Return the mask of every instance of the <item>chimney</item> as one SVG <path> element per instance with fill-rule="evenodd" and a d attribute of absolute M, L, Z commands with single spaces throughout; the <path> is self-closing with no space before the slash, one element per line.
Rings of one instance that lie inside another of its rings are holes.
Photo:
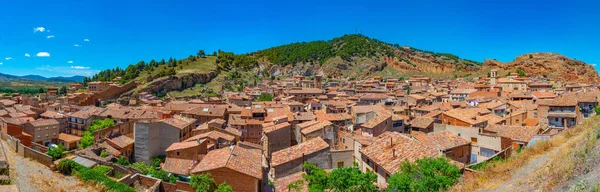
<path fill-rule="evenodd" d="M 393 147 L 393 138 L 390 137 L 390 146 Z"/>
<path fill-rule="evenodd" d="M 397 150 L 393 149 L 392 150 L 393 159 L 397 158 L 396 157 L 395 152 Z"/>
<path fill-rule="evenodd" d="M 305 155 L 306 154 L 302 153 L 302 165 L 304 164 L 305 160 Z M 304 170 L 303 166 L 300 167 L 302 167 L 302 172 L 304 172 Z"/>

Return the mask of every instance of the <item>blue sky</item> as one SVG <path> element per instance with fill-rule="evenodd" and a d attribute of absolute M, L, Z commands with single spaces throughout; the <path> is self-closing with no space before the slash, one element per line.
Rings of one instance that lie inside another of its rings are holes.
<path fill-rule="evenodd" d="M 45 76 L 91 75 L 100 70 L 118 66 L 123 67 L 141 60 L 159 59 L 172 57 L 183 58 L 201 49 L 211 52 L 218 49 L 240 53 L 250 52 L 278 45 L 301 41 L 326 40 L 362 29 L 362 34 L 391 43 L 396 43 L 433 51 L 452 53 L 464 58 L 480 61 L 496 58 L 501 61 L 511 61 L 518 55 L 533 52 L 557 52 L 590 64 L 600 63 L 597 46 L 600 42 L 600 13 L 596 10 L 600 2 L 588 1 L 494 1 L 490 0 L 422 1 L 322 1 L 198 1 L 107 0 L 49 1 L 33 0 L 29 1 L 5 0 L 0 2 L 0 73 L 20 75 L 35 74 Z M 44 58 L 44 51 L 50 55 Z"/>

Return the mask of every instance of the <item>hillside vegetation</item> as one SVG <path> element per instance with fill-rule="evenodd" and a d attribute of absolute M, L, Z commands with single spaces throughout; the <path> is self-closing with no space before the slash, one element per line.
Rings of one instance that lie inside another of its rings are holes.
<path fill-rule="evenodd" d="M 528 147 L 505 160 L 491 162 L 484 167 L 480 169 L 481 173 L 475 175 L 473 179 L 468 180 L 453 187 L 451 191 L 477 191 L 484 190 L 509 191 L 600 191 L 600 149 L 600 142 L 596 142 L 600 139 L 600 126 L 596 123 L 600 120 L 600 116 L 596 116 L 592 118 L 584 121 L 581 125 L 563 132 L 547 140 L 539 141 L 532 146 Z"/>
<path fill-rule="evenodd" d="M 452 78 L 484 75 L 492 68 L 499 68 L 503 71 L 510 72 L 516 70 L 498 63 L 490 64 L 464 59 L 450 53 L 438 53 L 396 44 L 391 44 L 359 34 L 340 36 L 330 40 L 292 43 L 244 54 L 237 54 L 220 50 L 209 55 L 201 50 L 194 55 L 178 60 L 173 58 L 159 60 L 143 61 L 129 65 L 126 69 L 117 68 L 102 71 L 90 78 L 86 78 L 84 82 L 95 81 L 109 81 L 121 76 L 121 84 L 133 80 L 144 83 L 137 88 L 147 88 L 150 82 L 157 79 L 168 81 L 176 80 L 173 85 L 160 90 L 159 96 L 167 96 L 175 98 L 185 98 L 218 94 L 223 90 L 237 91 L 246 86 L 255 84 L 264 79 L 274 80 L 293 76 L 294 74 L 309 76 L 322 72 L 326 75 L 326 81 L 333 78 L 361 79 L 374 76 L 381 76 L 385 78 L 395 78 L 422 75 L 431 77 Z M 214 83 L 211 78 L 198 81 L 180 81 L 188 74 L 214 73 L 219 81 Z M 593 69 L 585 68 L 584 74 L 592 74 Z M 554 57 L 546 60 L 567 60 L 563 58 Z M 182 78 L 162 78 L 168 76 L 176 76 Z M 578 62 L 574 65 L 586 65 Z"/>

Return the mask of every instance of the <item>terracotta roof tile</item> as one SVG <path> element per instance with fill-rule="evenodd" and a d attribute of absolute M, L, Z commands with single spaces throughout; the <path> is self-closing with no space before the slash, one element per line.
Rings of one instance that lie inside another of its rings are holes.
<path fill-rule="evenodd" d="M 301 131 L 302 134 L 308 134 L 322 129 L 328 126 L 330 126 L 333 124 L 329 121 L 309 121 L 311 122 L 306 122 L 298 125 L 302 128 Z M 308 126 L 304 126 L 308 124 L 305 123 L 310 123 L 310 125 Z"/>
<path fill-rule="evenodd" d="M 236 146 L 232 146 L 232 147 L 213 150 L 209 152 L 191 172 L 192 173 L 197 173 L 216 169 L 221 168 L 227 168 L 258 179 L 263 179 L 261 151 L 260 150 L 248 149 L 241 147 Z"/>
<path fill-rule="evenodd" d="M 406 161 L 413 162 L 418 159 L 421 159 L 427 157 L 436 157 L 441 155 L 439 151 L 433 147 L 423 144 L 423 143 L 404 135 L 394 132 L 386 132 L 381 135 L 379 139 L 369 146 L 361 149 L 360 152 L 389 173 L 394 173 L 398 171 L 402 163 Z M 390 141 L 394 143 L 390 146 Z"/>
<path fill-rule="evenodd" d="M 127 136 L 123 135 L 117 137 L 108 139 L 106 140 L 120 147 L 121 149 L 134 144 L 134 140 L 131 138 Z"/>
<path fill-rule="evenodd" d="M 523 126 L 518 126 L 498 125 L 490 125 L 483 130 L 496 133 L 500 136 L 510 138 L 513 140 L 523 142 L 529 142 L 539 132 L 539 128 L 535 127 Z"/>
<path fill-rule="evenodd" d="M 192 140 L 194 141 L 189 141 L 177 142 L 170 145 L 165 151 L 169 151 L 185 149 L 198 146 L 203 142 L 205 142 L 205 140 L 199 140 L 201 141 Z"/>
<path fill-rule="evenodd" d="M 425 129 L 427 128 L 434 123 L 435 120 L 432 118 L 422 117 L 418 117 L 410 121 L 411 127 L 417 127 L 415 128 Z"/>
<path fill-rule="evenodd" d="M 60 133 L 59 136 L 59 140 L 60 140 L 70 143 L 79 141 L 81 138 L 81 137 L 69 134 L 64 133 Z"/>
<path fill-rule="evenodd" d="M 190 170 L 194 168 L 194 167 L 197 163 L 199 163 L 194 160 L 190 159 L 184 159 L 167 157 L 164 162 L 161 166 L 164 171 L 171 173 L 182 175 L 189 175 Z"/>
<path fill-rule="evenodd" d="M 59 125 L 59 122 L 57 120 L 53 119 L 37 119 L 39 120 L 32 121 L 29 123 L 35 127 L 48 126 Z"/>
<path fill-rule="evenodd" d="M 416 135 L 415 138 L 416 139 L 430 146 L 432 146 L 440 149 L 441 150 L 445 150 L 465 145 L 470 143 L 471 142 L 455 134 L 448 131 L 441 131 L 439 132 L 434 132 L 426 134 Z"/>
<path fill-rule="evenodd" d="M 329 148 L 329 146 L 322 138 L 319 137 L 312 139 L 297 145 L 286 148 L 273 153 L 272 156 L 272 163 L 271 161 L 272 168 L 286 163 L 296 159 L 302 158 L 302 155 L 309 155 Z"/>
<path fill-rule="evenodd" d="M 172 118 L 170 118 L 162 120 L 163 123 L 167 124 L 180 129 L 183 129 L 195 123 L 197 121 L 194 119 L 185 117 L 177 115 Z"/>

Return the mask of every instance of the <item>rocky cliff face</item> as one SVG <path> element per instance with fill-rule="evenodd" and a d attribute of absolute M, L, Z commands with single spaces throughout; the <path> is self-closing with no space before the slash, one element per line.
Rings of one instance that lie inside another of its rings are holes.
<path fill-rule="evenodd" d="M 529 54 L 525 54 L 517 57 L 514 61 L 505 63 L 494 60 L 484 60 L 484 68 L 487 70 L 495 68 L 513 72 L 520 68 L 524 70 L 529 75 L 533 75 L 544 76 L 554 80 L 567 81 L 592 82 L 599 82 L 598 74 L 592 65 L 589 65 L 581 61 L 575 60 L 559 54 L 553 53 L 533 53 Z"/>
<path fill-rule="evenodd" d="M 180 91 L 192 87 L 196 84 L 199 83 L 203 84 L 211 81 L 218 75 L 217 72 L 212 71 L 207 73 L 186 73 L 163 77 L 154 80 L 144 85 L 140 88 L 132 90 L 121 95 L 118 102 L 127 102 L 139 92 L 146 92 L 155 94 L 160 95 L 165 95 L 171 91 Z"/>
<path fill-rule="evenodd" d="M 217 76 L 217 72 L 210 72 L 208 73 L 194 73 L 180 74 L 173 76 L 169 76 L 157 79 L 147 84 L 145 88 L 140 89 L 140 92 L 147 92 L 152 93 L 165 94 L 171 91 L 179 91 L 188 88 L 193 87 L 197 83 L 208 83 Z"/>

